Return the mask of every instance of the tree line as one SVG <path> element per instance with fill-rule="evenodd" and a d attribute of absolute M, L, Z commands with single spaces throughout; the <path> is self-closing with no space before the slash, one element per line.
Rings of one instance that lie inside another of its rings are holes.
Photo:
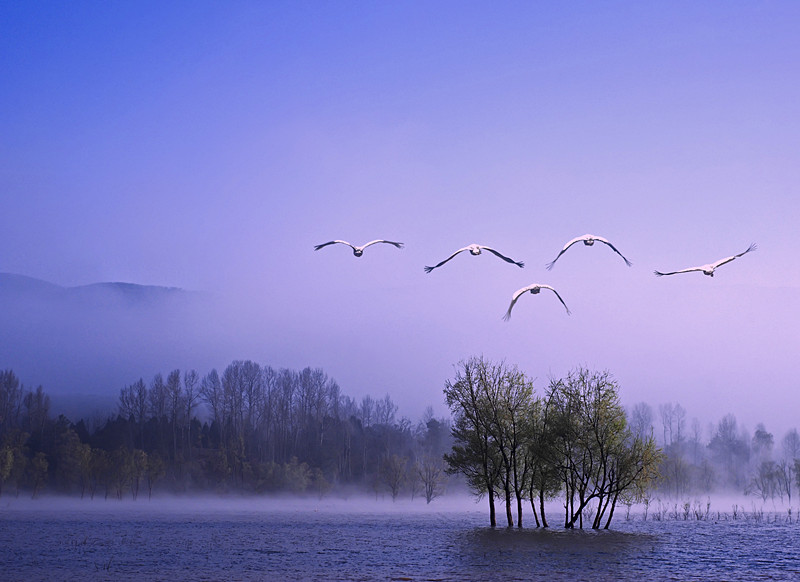
<path fill-rule="evenodd" d="M 430 408 L 418 424 L 397 416 L 397 407 L 388 395 L 378 400 L 368 395 L 358 401 L 342 393 L 337 383 L 320 369 L 276 369 L 249 361 L 234 361 L 219 374 L 215 369 L 202 377 L 194 370 L 156 374 L 148 384 L 142 379 L 120 390 L 118 412 L 97 423 L 84 418 L 75 423 L 62 416 L 51 418 L 49 397 L 41 388 L 26 390 L 12 370 L 0 371 L 0 493 L 27 491 L 36 496 L 45 489 L 51 492 L 136 498 L 144 490 L 150 496 L 154 489 L 176 492 L 312 492 L 321 496 L 332 489 L 363 491 L 424 497 L 428 503 L 443 493 L 446 482 L 443 457 L 451 442 L 448 420 L 435 417 Z"/>
<path fill-rule="evenodd" d="M 656 410 L 642 402 L 625 411 L 619 401 L 619 386 L 608 373 L 577 368 L 562 379 L 552 379 L 541 395 L 535 393 L 532 382 L 514 367 L 473 357 L 457 365 L 455 378 L 446 382 L 444 393 L 452 418 L 436 418 L 430 409 L 417 424 L 400 417 L 390 397 L 352 399 L 322 369 L 276 369 L 249 361 L 234 361 L 220 372 L 175 371 L 121 388 L 116 412 L 104 418 L 83 418 L 76 422 L 50 413 L 50 399 L 41 386 L 28 390 L 11 370 L 0 370 L 0 495 L 49 492 L 123 498 L 159 490 L 173 492 L 282 492 L 326 494 L 330 490 L 424 497 L 428 503 L 446 491 L 465 484 L 475 493 L 488 497 L 491 525 L 497 525 L 496 503 L 502 503 L 507 523 L 522 525 L 523 505 L 529 505 L 537 525 L 548 525 L 545 502 L 556 498 L 564 503 L 564 524 L 568 527 L 608 527 L 618 503 L 648 502 L 656 496 L 685 499 L 720 491 L 749 494 L 766 501 L 792 501 L 800 483 L 800 434 L 793 428 L 779 441 L 760 423 L 751 435 L 729 414 L 706 427 L 694 418 L 690 424 L 680 404 L 662 404 Z M 447 474 L 464 477 L 447 482 Z"/>
<path fill-rule="evenodd" d="M 633 430 L 638 434 L 655 434 L 664 454 L 659 478 L 651 493 L 676 498 L 707 495 L 714 492 L 752 495 L 765 501 L 777 501 L 791 503 L 800 483 L 800 435 L 795 427 L 791 429 L 779 440 L 760 422 L 751 433 L 738 423 L 734 415 L 726 414 L 718 422 L 705 425 L 695 418 L 688 422 L 686 410 L 679 403 L 663 403 L 655 409 L 646 403 L 639 403 L 632 407 L 630 414 Z"/>
<path fill-rule="evenodd" d="M 566 378 L 551 380 L 543 396 L 535 395 L 531 381 L 514 366 L 489 361 L 482 357 L 473 357 L 456 365 L 456 376 L 445 384 L 445 397 L 452 414 L 454 443 L 452 451 L 445 455 L 449 472 L 463 474 L 473 492 L 488 499 L 490 526 L 496 527 L 496 498 L 503 502 L 508 527 L 513 527 L 515 513 L 518 527 L 523 527 L 523 504 L 529 503 L 537 526 L 548 526 L 544 501 L 558 497 L 563 500 L 565 528 L 583 527 L 585 518 L 593 529 L 609 527 L 618 501 L 640 501 L 657 478 L 661 455 L 652 436 L 635 434 L 628 425 L 625 411 L 620 403 L 617 384 L 607 372 L 593 372 L 581 367 L 569 373 Z"/>

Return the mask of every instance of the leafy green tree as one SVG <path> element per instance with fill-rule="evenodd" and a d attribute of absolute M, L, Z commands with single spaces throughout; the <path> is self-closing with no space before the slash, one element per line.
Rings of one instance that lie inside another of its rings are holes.
<path fill-rule="evenodd" d="M 314 491 L 321 500 L 331 488 L 331 484 L 325 477 L 323 471 L 319 468 L 314 468 L 312 471 L 311 479 Z"/>
<path fill-rule="evenodd" d="M 136 500 L 138 496 L 142 478 L 147 475 L 148 467 L 148 456 L 146 452 L 140 449 L 135 449 L 131 452 L 130 461 L 130 488 L 133 499 Z"/>
<path fill-rule="evenodd" d="M 109 468 L 110 464 L 110 457 L 106 450 L 96 448 L 91 449 L 89 488 L 90 499 L 93 499 L 98 489 L 102 484 L 105 488 L 105 498 L 108 498 L 111 485 L 110 472 Z"/>
<path fill-rule="evenodd" d="M 124 447 L 119 447 L 111 454 L 106 477 L 107 480 L 113 490 L 116 497 L 121 500 L 123 498 L 124 492 L 131 483 L 132 477 L 134 471 L 133 462 L 133 456 L 131 451 Z"/>
<path fill-rule="evenodd" d="M 297 457 L 292 457 L 289 462 L 285 464 L 283 468 L 284 476 L 284 486 L 287 491 L 297 493 L 301 493 L 305 491 L 311 483 L 312 479 L 312 472 L 306 463 L 298 461 Z"/>
<path fill-rule="evenodd" d="M 0 439 L 12 429 L 19 428 L 23 394 L 23 390 L 20 384 L 20 380 L 11 369 L 6 370 L 0 370 Z"/>
<path fill-rule="evenodd" d="M 226 490 L 228 479 L 232 471 L 227 456 L 223 450 L 217 449 L 213 449 L 206 454 L 203 462 L 204 472 L 212 486 L 218 490 Z"/>
<path fill-rule="evenodd" d="M 92 460 L 93 456 L 92 451 L 92 447 L 87 443 L 80 443 L 79 447 L 77 448 L 76 455 L 78 466 L 79 483 L 82 499 L 85 495 L 86 491 L 90 488 L 92 479 Z"/>
<path fill-rule="evenodd" d="M 606 530 L 609 527 L 618 501 L 629 503 L 643 501 L 648 490 L 657 479 L 660 464 L 663 458 L 662 451 L 656 447 L 654 436 L 640 436 L 627 429 L 622 437 L 610 443 L 607 459 L 604 466 L 604 486 L 598 496 L 598 507 L 592 527 L 596 529 L 600 527 L 607 511 L 608 516 L 604 526 Z"/>
<path fill-rule="evenodd" d="M 13 429 L 4 436 L 5 445 L 11 452 L 12 458 L 12 462 L 9 474 L 6 483 L 13 485 L 15 495 L 19 495 L 19 493 L 24 484 L 30 463 L 28 456 L 28 448 L 26 445 L 30 437 L 29 433 L 24 432 L 18 429 Z"/>
<path fill-rule="evenodd" d="M 31 473 L 32 497 L 36 498 L 41 490 L 47 482 L 49 463 L 46 456 L 43 452 L 37 452 L 34 456 L 31 462 Z"/>
<path fill-rule="evenodd" d="M 528 471 L 524 446 L 525 439 L 529 436 L 526 426 L 529 421 L 532 393 L 532 385 L 518 369 L 503 362 L 496 364 L 482 361 L 478 367 L 479 388 L 483 391 L 488 409 L 488 421 L 487 428 L 499 451 L 502 467 L 499 476 L 504 494 L 507 521 L 510 528 L 514 525 L 512 510 L 512 503 L 516 498 L 518 527 L 522 527 L 522 501 L 524 497 L 525 481 Z"/>
<path fill-rule="evenodd" d="M 13 467 L 14 459 L 13 449 L 9 445 L 4 443 L 5 444 L 0 445 L 0 495 L 2 495 L 4 483 L 10 478 Z"/>
<path fill-rule="evenodd" d="M 496 515 L 495 500 L 497 483 L 503 467 L 500 449 L 491 433 L 492 414 L 487 393 L 481 382 L 481 369 L 489 364 L 482 358 L 473 357 L 457 364 L 455 378 L 446 382 L 444 394 L 454 420 L 451 431 L 454 441 L 451 452 L 443 456 L 448 466 L 446 470 L 450 474 L 461 473 L 465 476 L 468 485 L 477 496 L 487 495 L 490 513 L 490 526 L 496 528 Z"/>
<path fill-rule="evenodd" d="M 548 527 L 545 509 L 545 501 L 554 497 L 561 491 L 561 482 L 556 464 L 552 460 L 556 458 L 553 450 L 554 443 L 549 432 L 550 427 L 546 421 L 543 399 L 535 398 L 529 407 L 525 428 L 526 435 L 525 444 L 526 466 L 528 473 L 526 481 L 528 489 L 528 495 L 537 528 L 540 524 L 541 517 L 541 527 Z M 540 508 L 537 514 L 537 502 Z"/>
<path fill-rule="evenodd" d="M 84 453 L 84 448 L 89 446 L 82 444 L 76 431 L 70 427 L 66 427 L 57 437 L 58 441 L 55 461 L 57 478 L 60 483 L 63 490 L 70 491 L 73 485 L 78 484 L 81 479 L 81 470 L 82 456 Z"/>
<path fill-rule="evenodd" d="M 165 463 L 162 457 L 156 453 L 151 453 L 147 458 L 147 462 L 145 476 L 148 489 L 148 498 L 152 498 L 153 489 L 156 483 L 164 477 L 166 473 Z"/>
<path fill-rule="evenodd" d="M 616 502 L 626 491 L 645 486 L 654 476 L 659 459 L 653 440 L 636 436 L 628 429 L 625 412 L 619 401 L 618 386 L 608 372 L 595 372 L 581 367 L 570 372 L 565 379 L 552 380 L 548 391 L 546 409 L 549 439 L 553 446 L 548 449 L 549 459 L 561 478 L 565 497 L 565 528 L 583 527 L 583 517 L 589 503 L 596 499 L 598 504 L 592 527 L 599 528 L 606 511 L 610 509 L 606 527 L 610 524 Z"/>

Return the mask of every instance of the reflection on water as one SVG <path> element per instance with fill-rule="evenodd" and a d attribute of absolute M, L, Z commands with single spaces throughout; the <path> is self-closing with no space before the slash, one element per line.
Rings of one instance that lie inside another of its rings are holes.
<path fill-rule="evenodd" d="M 0 570 L 3 580 L 50 580 L 57 579 L 112 580 L 489 580 L 706 580 L 800 580 L 800 524 L 780 522 L 710 521 L 667 521 L 619 520 L 614 531 L 599 531 L 486 528 L 484 512 L 475 509 L 438 511 L 434 509 L 381 511 L 356 503 L 319 510 L 283 506 L 261 507 L 245 502 L 219 507 L 200 502 L 180 507 L 139 504 L 134 508 L 111 502 L 94 502 L 45 508 L 34 506 L 0 506 Z"/>
<path fill-rule="evenodd" d="M 554 577 L 558 579 L 574 579 L 578 576 L 585 576 L 594 580 L 603 579 L 625 580 L 633 564 L 642 562 L 642 557 L 653 553 L 657 540 L 655 536 L 644 533 L 629 533 L 614 531 L 589 531 L 556 529 L 510 530 L 477 529 L 457 534 L 460 542 L 455 554 L 462 566 L 472 570 L 482 569 L 486 575 L 499 569 L 510 574 L 524 573 L 530 576 Z"/>

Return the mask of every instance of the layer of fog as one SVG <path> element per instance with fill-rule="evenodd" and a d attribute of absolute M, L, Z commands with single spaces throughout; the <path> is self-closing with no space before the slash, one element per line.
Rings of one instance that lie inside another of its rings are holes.
<path fill-rule="evenodd" d="M 443 495 L 426 504 L 424 498 L 399 498 L 393 501 L 389 495 L 367 495 L 360 493 L 344 497 L 333 495 L 323 497 L 283 495 L 180 495 L 157 494 L 150 499 L 116 499 L 99 497 L 80 499 L 73 496 L 44 495 L 33 499 L 28 496 L 0 496 L 0 510 L 6 514 L 55 512 L 105 516 L 190 516 L 195 519 L 235 516 L 269 521 L 270 516 L 278 514 L 339 514 L 361 518 L 411 514 L 430 515 L 446 515 L 451 519 L 461 515 L 469 519 L 485 517 L 488 525 L 488 500 L 464 493 Z M 628 519 L 669 521 L 720 520 L 757 520 L 766 515 L 799 519 L 800 505 L 779 500 L 764 501 L 750 495 L 712 494 L 677 498 L 653 496 L 648 503 L 634 503 L 629 508 L 623 503 L 617 504 L 611 526 Z M 553 499 L 545 505 L 550 528 L 559 529 L 563 524 L 563 500 Z M 530 528 L 536 524 L 528 503 L 524 507 L 523 526 Z M 498 516 L 505 512 L 502 500 L 496 499 Z M 586 519 L 591 523 L 592 505 L 587 508 Z"/>
<path fill-rule="evenodd" d="M 66 288 L 26 277 L 0 274 L 0 300 L 4 306 L 0 313 L 0 367 L 12 369 L 29 389 L 41 385 L 52 398 L 56 414 L 68 408 L 71 416 L 101 411 L 113 412 L 121 388 L 143 377 L 148 381 L 157 373 L 166 373 L 174 369 L 196 369 L 205 373 L 213 367 L 220 367 L 241 356 L 242 342 L 237 340 L 222 300 L 216 295 L 163 287 L 110 283 Z"/>
<path fill-rule="evenodd" d="M 558 376 L 579 363 L 610 370 L 620 383 L 622 402 L 629 407 L 643 400 L 655 408 L 666 402 L 680 403 L 686 410 L 688 423 L 697 418 L 708 433 L 724 414 L 733 413 L 742 428 L 753 430 L 760 421 L 778 438 L 795 425 L 790 408 L 762 396 L 781 388 L 791 337 L 782 338 L 780 349 L 768 351 L 776 361 L 760 363 L 745 355 L 755 338 L 748 336 L 741 351 L 731 355 L 716 347 L 718 360 L 732 363 L 739 384 L 746 372 L 751 391 L 732 388 L 730 376 L 696 371 L 696 363 L 684 361 L 675 347 L 653 330 L 636 332 L 647 320 L 615 308 L 596 321 L 586 305 L 581 329 L 574 329 L 580 318 L 569 318 L 569 329 L 562 330 L 564 313 L 543 311 L 536 316 L 561 318 L 547 324 L 563 336 L 548 339 L 527 331 L 531 323 L 523 318 L 512 326 L 487 325 L 485 314 L 466 313 L 455 325 L 452 318 L 464 310 L 451 306 L 445 315 L 431 305 L 449 302 L 460 271 L 441 273 L 457 279 L 412 290 L 382 261 L 359 262 L 349 254 L 323 257 L 305 248 L 324 282 L 339 273 L 348 283 L 310 289 L 273 280 L 231 280 L 212 293 L 161 287 L 113 283 L 68 288 L 21 276 L 0 274 L 0 369 L 12 369 L 28 389 L 41 385 L 52 400 L 52 412 L 76 419 L 115 413 L 120 390 L 142 378 L 148 383 L 155 375 L 195 369 L 202 377 L 214 368 L 221 372 L 232 360 L 249 360 L 281 369 L 323 368 L 353 398 L 390 396 L 399 407 L 399 415 L 416 421 L 430 405 L 438 416 L 447 415 L 441 391 L 456 362 L 481 352 L 492 358 L 506 358 L 533 377 L 539 394 L 546 388 L 549 374 Z M 612 314 L 628 323 L 602 342 L 573 342 L 588 329 L 610 329 Z M 497 289 L 497 323 L 507 300 Z M 481 339 L 478 343 L 458 330 L 472 328 Z M 375 294 L 397 307 L 371 302 Z M 697 344 L 717 345 L 711 334 Z M 524 344 L 516 340 L 521 328 L 527 335 Z M 784 335 L 797 333 L 789 326 L 782 326 Z M 638 351 L 628 354 L 632 341 Z M 503 265 L 487 264 L 501 272 Z M 539 369 L 525 367 L 532 360 Z M 389 281 L 376 287 L 375 279 Z M 660 355 L 651 363 L 653 350 Z"/>

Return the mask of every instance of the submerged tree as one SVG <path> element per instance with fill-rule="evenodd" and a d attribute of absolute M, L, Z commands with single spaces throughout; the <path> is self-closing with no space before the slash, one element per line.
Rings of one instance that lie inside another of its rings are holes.
<path fill-rule="evenodd" d="M 508 526 L 513 526 L 512 503 L 516 498 L 517 520 L 518 526 L 522 527 L 522 505 L 526 490 L 525 483 L 528 473 L 528 458 L 525 453 L 525 444 L 529 436 L 528 431 L 532 402 L 532 385 L 517 368 L 501 363 L 481 366 L 481 384 L 487 395 L 486 401 L 489 406 L 489 431 L 498 446 L 502 467 L 500 474 L 500 482 L 503 488 Z"/>
<path fill-rule="evenodd" d="M 583 526 L 583 516 L 590 502 L 596 500 L 597 504 L 591 527 L 596 529 L 601 527 L 603 518 L 607 515 L 605 527 L 609 527 L 616 504 L 621 497 L 638 496 L 655 477 L 660 457 L 653 438 L 636 435 L 628 428 L 625 412 L 619 401 L 618 386 L 608 372 L 594 372 L 579 367 L 564 379 L 551 381 L 546 401 L 547 432 L 552 446 L 549 450 L 550 461 L 557 469 L 564 489 L 565 527 Z"/>
<path fill-rule="evenodd" d="M 561 482 L 556 465 L 550 461 L 555 457 L 552 448 L 555 444 L 550 437 L 546 421 L 544 403 L 542 399 L 536 397 L 529 410 L 526 426 L 526 460 L 528 497 L 534 517 L 537 526 L 548 527 L 548 523 L 545 510 L 545 501 L 554 497 L 561 491 Z M 537 514 L 537 502 L 539 509 Z"/>
<path fill-rule="evenodd" d="M 445 456 L 451 472 L 462 472 L 473 491 L 489 496 L 491 526 L 495 525 L 494 495 L 501 489 L 504 493 L 508 526 L 513 526 L 512 498 L 516 499 L 518 523 L 521 527 L 523 497 L 528 497 L 538 526 L 537 501 L 542 525 L 547 526 L 544 501 L 560 493 L 564 496 L 565 528 L 583 527 L 584 516 L 592 515 L 591 528 L 609 527 L 617 502 L 640 499 L 656 475 L 661 455 L 651 434 L 639 429 L 635 434 L 628 426 L 626 414 L 619 401 L 618 386 L 608 372 L 593 372 L 581 367 L 561 379 L 553 379 L 543 401 L 534 396 L 531 383 L 514 367 L 488 362 L 482 358 L 473 358 L 458 365 L 455 381 L 446 383 L 445 395 L 454 417 L 453 435 L 456 440 L 452 452 Z"/>
<path fill-rule="evenodd" d="M 481 370 L 489 364 L 482 358 L 473 357 L 456 365 L 455 380 L 447 380 L 444 391 L 445 397 L 453 417 L 452 435 L 455 442 L 450 453 L 443 456 L 448 464 L 447 473 L 463 473 L 468 485 L 479 496 L 486 495 L 488 499 L 491 527 L 496 527 L 495 492 L 497 480 L 502 470 L 499 447 L 492 437 L 491 430 L 491 407 L 487 401 L 487 394 L 481 383 Z"/>

